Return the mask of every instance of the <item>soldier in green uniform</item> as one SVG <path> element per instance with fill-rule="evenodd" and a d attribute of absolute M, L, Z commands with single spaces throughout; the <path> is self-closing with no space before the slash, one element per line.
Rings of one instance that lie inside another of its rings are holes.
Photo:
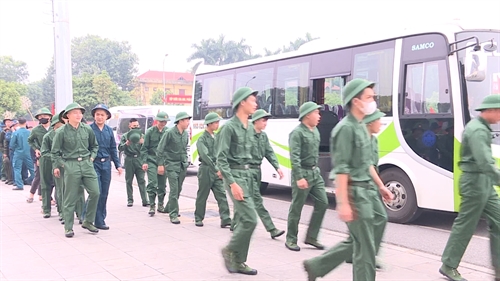
<path fill-rule="evenodd" d="M 324 249 L 324 246 L 318 242 L 318 235 L 328 204 L 324 181 L 318 166 L 320 135 L 317 126 L 320 120 L 319 110 L 320 106 L 313 102 L 305 102 L 299 109 L 299 121 L 302 123 L 292 131 L 289 136 L 290 157 L 292 168 L 292 200 L 289 211 L 288 220 L 288 227 L 285 245 L 289 250 L 296 251 L 301 251 L 297 243 L 298 226 L 302 210 L 308 196 L 311 195 L 315 202 L 313 211 L 304 243 L 312 246 L 318 249 Z"/>
<path fill-rule="evenodd" d="M 500 281 L 500 199 L 493 186 L 500 185 L 500 171 L 496 165 L 492 153 L 491 147 L 492 141 L 490 124 L 500 123 L 500 95 L 494 94 L 486 97 L 476 111 L 480 111 L 479 116 L 469 122 L 464 129 L 460 155 L 459 168 L 463 172 L 460 178 L 460 190 L 461 202 L 458 216 L 454 222 L 449 239 L 442 256 L 442 265 L 439 272 L 450 280 L 457 281 L 466 281 L 457 270 L 469 242 L 473 235 L 481 216 L 485 216 L 488 222 L 490 238 L 490 248 L 493 266 L 496 274 L 495 281 Z"/>
<path fill-rule="evenodd" d="M 156 200 L 156 196 L 158 196 L 158 205 L 157 210 L 161 213 L 165 212 L 164 209 L 164 199 L 166 192 L 166 174 L 160 175 L 158 173 L 158 166 L 156 161 L 156 157 L 158 145 L 164 133 L 167 129 L 165 127 L 168 121 L 170 121 L 168 114 L 164 112 L 159 112 L 155 117 L 157 124 L 147 130 L 144 138 L 144 142 L 141 149 L 142 169 L 147 172 L 148 178 L 147 193 L 149 198 L 150 208 L 148 213 L 151 217 L 155 214 Z"/>
<path fill-rule="evenodd" d="M 125 173 L 128 207 L 132 207 L 134 202 L 133 197 L 133 179 L 135 175 L 139 189 L 139 190 L 142 201 L 142 206 L 146 207 L 149 206 L 146 192 L 145 175 L 145 170 L 143 170 L 143 164 L 141 160 L 141 149 L 144 142 L 144 135 L 141 133 L 138 120 L 132 117 L 129 121 L 129 127 L 130 131 L 122 135 L 118 149 L 119 151 L 123 151 L 125 155 Z"/>
<path fill-rule="evenodd" d="M 232 99 L 232 105 L 233 109 L 236 113 L 220 130 L 217 137 L 217 149 L 216 162 L 222 175 L 224 183 L 234 204 L 234 216 L 236 227 L 228 245 L 222 249 L 222 254 L 226 268 L 231 273 L 240 273 L 250 275 L 256 275 L 257 271 L 246 264 L 251 237 L 258 221 L 253 202 L 253 178 L 249 169 L 252 158 L 251 151 L 254 147 L 255 137 L 255 132 L 252 124 L 249 119 L 249 115 L 254 114 L 257 108 L 256 97 L 258 92 L 246 87 L 242 87 L 235 92 Z"/>
<path fill-rule="evenodd" d="M 64 168 L 66 172 L 64 174 L 64 193 L 63 195 L 64 205 L 65 237 L 74 237 L 73 227 L 75 206 L 77 201 L 81 198 L 82 188 L 85 188 L 88 194 L 88 201 L 86 217 L 81 227 L 95 233 L 99 231 L 93 224 L 95 218 L 99 195 L 99 190 L 97 176 L 93 166 L 93 161 L 97 154 L 98 148 L 98 144 L 93 131 L 89 126 L 80 122 L 86 109 L 75 103 L 71 103 L 66 107 L 63 117 L 68 118 L 68 123 L 56 131 L 51 150 L 51 154 L 54 167 L 53 173 L 55 177 L 61 177 L 60 168 Z"/>
<path fill-rule="evenodd" d="M 32 159 L 35 164 L 41 155 L 41 147 L 43 138 L 45 134 L 49 131 L 50 127 L 50 122 L 52 117 L 52 113 L 46 108 L 41 108 L 34 117 L 39 121 L 39 125 L 32 129 L 30 135 L 28 139 L 28 143 L 35 152 L 36 159 Z M 35 175 L 32 183 L 29 197 L 27 201 L 29 203 L 33 202 L 34 195 L 38 188 L 38 195 L 41 196 L 42 195 L 40 185 L 41 181 L 40 174 L 40 169 L 39 165 L 35 165 Z"/>
<path fill-rule="evenodd" d="M 253 179 L 252 183 L 253 183 L 252 189 L 254 207 L 265 228 L 270 234 L 271 238 L 276 238 L 284 234 L 285 231 L 276 228 L 268 212 L 263 205 L 263 199 L 260 192 L 261 178 L 261 165 L 263 158 L 267 159 L 278 173 L 281 180 L 283 177 L 283 173 L 280 168 L 277 158 L 270 144 L 266 133 L 263 131 L 267 125 L 267 120 L 272 116 L 263 109 L 258 109 L 252 116 L 252 120 L 255 132 L 255 140 L 254 147 L 251 151 L 252 159 L 250 162 L 250 169 Z"/>
<path fill-rule="evenodd" d="M 331 135 L 330 150 L 332 157 L 333 169 L 330 174 L 330 179 L 335 179 L 337 206 L 337 210 L 341 219 L 346 222 L 349 229 L 350 238 L 333 247 L 321 256 L 304 261 L 304 266 L 310 280 L 314 280 L 318 277 L 324 276 L 343 262 L 352 257 L 353 261 L 353 280 L 375 281 L 377 239 L 375 227 L 382 225 L 383 218 L 374 214 L 379 201 L 380 194 L 386 200 L 392 200 L 393 195 L 383 184 L 374 168 L 372 147 L 369 134 L 363 120 L 365 116 L 374 113 L 377 108 L 374 98 L 375 94 L 373 88 L 375 84 L 363 79 L 356 78 L 347 84 L 342 93 L 344 107 L 348 110 L 348 114 L 333 130 Z M 378 186 L 378 191 L 373 183 Z"/>
<path fill-rule="evenodd" d="M 42 194 L 42 203 L 43 217 L 48 219 L 51 215 L 51 196 L 55 183 L 54 178 L 52 173 L 53 169 L 52 161 L 50 152 L 52 147 L 53 140 L 56 130 L 61 127 L 64 123 L 60 123 L 59 114 L 52 117 L 51 124 L 51 129 L 48 133 L 44 135 L 40 151 L 41 155 L 39 162 Z M 57 208 L 60 218 L 62 218 L 62 191 L 60 187 L 56 187 L 56 194 Z"/>
<path fill-rule="evenodd" d="M 175 126 L 167 130 L 161 139 L 158 145 L 157 155 L 158 173 L 160 175 L 164 175 L 166 173 L 170 189 L 168 202 L 165 208 L 169 214 L 171 223 L 176 224 L 180 224 L 179 215 L 179 210 L 178 199 L 182 190 L 182 186 L 185 178 L 188 166 L 187 149 L 189 138 L 187 131 L 191 117 L 185 112 L 181 112 L 176 115 Z"/>
<path fill-rule="evenodd" d="M 198 180 L 198 189 L 195 206 L 195 225 L 201 227 L 203 226 L 203 220 L 205 216 L 207 198 L 211 189 L 218 204 L 221 223 L 221 229 L 231 225 L 230 213 L 227 199 L 222 179 L 222 175 L 216 164 L 215 149 L 215 139 L 216 137 L 214 133 L 219 127 L 219 122 L 222 118 L 217 113 L 213 112 L 206 115 L 204 123 L 206 125 L 206 129 L 203 134 L 199 137 L 196 144 L 199 155 L 200 166 L 197 174 Z"/>

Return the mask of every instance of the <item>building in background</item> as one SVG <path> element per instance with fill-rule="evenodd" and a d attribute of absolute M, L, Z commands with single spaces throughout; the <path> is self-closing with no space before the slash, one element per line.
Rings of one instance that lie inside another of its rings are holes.
<path fill-rule="evenodd" d="M 137 77 L 137 87 L 135 90 L 144 105 L 159 105 L 164 103 L 167 105 L 184 105 L 191 104 L 192 98 L 193 76 L 191 73 L 179 72 L 164 72 L 166 97 L 163 100 L 163 72 L 150 70 L 142 74 Z"/>

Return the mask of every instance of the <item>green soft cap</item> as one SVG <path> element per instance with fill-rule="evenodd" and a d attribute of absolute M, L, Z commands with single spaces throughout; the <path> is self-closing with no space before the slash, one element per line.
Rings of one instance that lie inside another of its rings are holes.
<path fill-rule="evenodd" d="M 81 106 L 77 103 L 70 103 L 65 109 L 63 114 L 63 118 L 68 119 L 67 114 L 68 112 L 72 110 L 79 109 L 81 110 L 82 114 L 85 113 L 85 108 Z"/>
<path fill-rule="evenodd" d="M 218 114 L 214 112 L 211 112 L 207 114 L 205 118 L 204 125 L 208 125 L 215 122 L 222 120 L 222 119 Z"/>
<path fill-rule="evenodd" d="M 364 117 L 363 122 L 366 124 L 368 124 L 381 118 L 385 116 L 386 114 L 382 112 L 378 109 L 373 113 Z"/>
<path fill-rule="evenodd" d="M 169 117 L 167 113 L 163 111 L 159 111 L 155 117 L 155 120 L 158 121 L 170 121 Z"/>
<path fill-rule="evenodd" d="M 258 109 L 260 110 L 256 110 L 254 114 L 252 116 L 252 123 L 262 118 L 268 117 L 267 118 L 272 117 L 273 116 L 264 110 L 262 109 Z"/>
<path fill-rule="evenodd" d="M 500 94 L 493 94 L 484 98 L 484 99 L 480 105 L 480 106 L 475 109 L 477 111 L 482 111 L 488 109 L 500 109 Z"/>
<path fill-rule="evenodd" d="M 358 78 L 356 78 L 347 83 L 342 92 L 343 106 L 345 106 L 357 95 L 367 88 L 373 88 L 375 85 L 375 83 L 364 79 Z"/>
<path fill-rule="evenodd" d="M 184 112 L 179 112 L 176 116 L 175 123 L 178 123 L 180 120 L 188 118 L 190 119 L 192 118 L 188 113 Z"/>
<path fill-rule="evenodd" d="M 65 123 L 60 121 L 60 114 L 63 112 L 59 113 L 53 116 L 53 118 L 51 120 L 51 126 L 55 126 L 57 123 L 61 122 L 63 124 Z"/>
<path fill-rule="evenodd" d="M 138 143 L 141 138 L 142 133 L 141 130 L 142 129 L 132 129 L 127 133 L 127 137 L 130 142 L 134 143 Z"/>
<path fill-rule="evenodd" d="M 257 95 L 259 91 L 255 91 L 248 87 L 240 87 L 233 95 L 232 102 L 232 106 L 233 110 L 244 100 L 251 95 Z"/>
<path fill-rule="evenodd" d="M 36 119 L 38 119 L 38 116 L 41 115 L 50 115 L 51 117 L 53 116 L 49 109 L 45 108 L 42 108 L 38 110 L 35 116 Z"/>
<path fill-rule="evenodd" d="M 300 121 L 308 114 L 317 109 L 319 109 L 322 107 L 318 105 L 314 102 L 310 101 L 301 105 L 299 109 L 299 121 Z"/>

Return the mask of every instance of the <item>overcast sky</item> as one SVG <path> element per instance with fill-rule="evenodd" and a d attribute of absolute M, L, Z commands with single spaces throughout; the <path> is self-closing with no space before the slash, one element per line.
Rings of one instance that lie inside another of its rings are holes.
<path fill-rule="evenodd" d="M 92 34 L 120 41 L 129 41 L 133 50 L 139 57 L 139 74 L 149 70 L 162 70 L 162 63 L 165 53 L 170 54 L 165 62 L 165 71 L 185 71 L 193 65 L 185 60 L 194 51 L 190 46 L 204 39 L 225 34 L 227 39 L 234 40 L 245 38 L 255 53 L 263 53 L 264 47 L 274 50 L 309 32 L 315 37 L 328 38 L 339 38 L 349 36 L 363 36 L 368 33 L 378 33 L 426 24 L 431 24 L 459 19 L 466 24 L 472 24 L 476 27 L 500 29 L 500 1 L 496 0 L 453 1 L 449 0 L 427 0 L 413 1 L 409 0 L 389 1 L 295 0 L 234 0 L 228 1 L 212 0 L 69 0 L 70 24 L 70 34 L 72 38 Z M 50 0 L 0 0 L 0 55 L 11 55 L 17 60 L 25 61 L 28 65 L 31 81 L 35 81 L 43 77 L 53 55 L 52 5 Z"/>

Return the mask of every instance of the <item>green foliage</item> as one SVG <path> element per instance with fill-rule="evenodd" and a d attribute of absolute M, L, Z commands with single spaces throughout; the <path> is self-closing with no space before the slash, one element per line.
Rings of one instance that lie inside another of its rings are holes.
<path fill-rule="evenodd" d="M 9 82 L 17 82 L 22 83 L 28 78 L 29 74 L 27 69 L 27 65 L 25 62 L 19 61 L 14 60 L 12 56 L 0 56 L 0 79 Z"/>
<path fill-rule="evenodd" d="M 164 103 L 162 99 L 164 95 L 164 93 L 162 90 L 158 90 L 154 92 L 151 99 L 149 103 L 152 105 L 163 105 Z M 166 93 L 167 95 L 172 93 L 170 90 L 166 90 Z"/>
<path fill-rule="evenodd" d="M 28 89 L 26 95 L 31 101 L 31 106 L 29 109 L 30 111 L 35 112 L 42 107 L 46 107 L 50 108 L 50 105 L 55 102 L 55 85 L 54 78 L 55 72 L 53 62 L 52 62 L 47 70 L 46 74 L 44 78 L 38 81 L 28 84 Z"/>
<path fill-rule="evenodd" d="M 21 96 L 25 94 L 27 90 L 25 85 L 21 84 L 17 82 L 7 82 L 0 79 L 0 116 L 6 111 L 15 112 L 21 110 Z"/>

